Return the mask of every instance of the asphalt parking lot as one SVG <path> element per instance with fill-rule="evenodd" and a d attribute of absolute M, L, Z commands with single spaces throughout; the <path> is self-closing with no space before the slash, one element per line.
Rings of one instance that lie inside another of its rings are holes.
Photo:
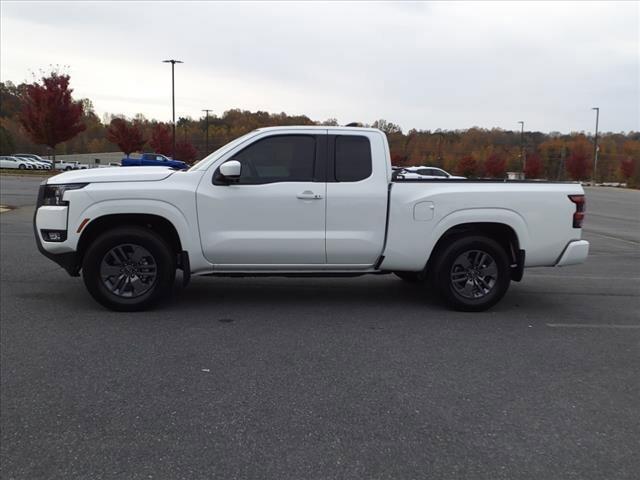
<path fill-rule="evenodd" d="M 640 191 L 588 187 L 585 238 L 591 242 L 591 255 L 585 265 L 557 269 L 528 269 L 523 282 L 514 284 L 503 301 L 489 313 L 465 314 L 448 311 L 420 289 L 389 276 L 342 279 L 253 279 L 197 278 L 159 310 L 135 314 L 112 313 L 94 303 L 78 278 L 72 278 L 38 252 L 30 229 L 39 178 L 0 177 L 1 203 L 19 208 L 0 214 L 1 478 L 30 479 L 48 478 L 289 479 L 363 478 L 372 479 L 448 478 L 499 479 L 638 479 L 640 430 Z"/>

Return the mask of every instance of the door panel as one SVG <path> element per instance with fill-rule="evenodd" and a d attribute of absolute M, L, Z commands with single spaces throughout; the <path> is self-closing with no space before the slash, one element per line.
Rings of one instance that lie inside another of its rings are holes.
<path fill-rule="evenodd" d="M 197 194 L 198 215 L 203 253 L 208 260 L 217 265 L 326 264 L 325 239 L 326 185 L 325 181 L 315 181 L 315 162 L 324 160 L 327 150 L 321 150 L 319 159 L 319 144 L 323 145 L 327 135 L 308 136 L 303 141 L 300 134 L 290 142 L 286 139 L 295 135 L 275 135 L 261 138 L 231 158 L 240 161 L 243 170 L 237 184 L 214 184 L 211 173 L 200 183 Z M 322 137 L 323 142 L 318 141 L 316 137 Z"/>
<path fill-rule="evenodd" d="M 385 237 L 388 189 L 388 184 L 384 142 L 380 135 L 375 133 L 356 134 L 351 132 L 343 135 L 329 135 L 329 153 L 327 195 L 327 263 L 332 264 L 361 264 L 374 265 L 382 252 Z M 367 139 L 370 150 L 363 149 L 363 138 Z"/>

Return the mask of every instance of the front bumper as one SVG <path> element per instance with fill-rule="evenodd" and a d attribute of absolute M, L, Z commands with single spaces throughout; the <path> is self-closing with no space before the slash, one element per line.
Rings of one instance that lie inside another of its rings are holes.
<path fill-rule="evenodd" d="M 41 230 L 53 229 L 67 232 L 68 226 L 68 207 L 58 206 L 41 206 L 43 191 L 41 186 L 39 194 L 38 200 L 33 219 L 33 226 L 37 247 L 42 254 L 62 267 L 72 276 L 79 276 L 80 267 L 79 256 L 76 252 L 70 249 L 66 242 L 47 242 L 47 250 L 43 244 L 43 240 Z"/>
<path fill-rule="evenodd" d="M 589 242 L 585 240 L 576 240 L 568 243 L 556 264 L 556 266 L 564 266 L 584 263 L 588 255 L 589 249 Z"/>

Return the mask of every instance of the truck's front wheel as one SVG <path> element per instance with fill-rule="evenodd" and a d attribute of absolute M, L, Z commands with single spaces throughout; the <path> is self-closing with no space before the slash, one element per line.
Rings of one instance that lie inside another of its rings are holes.
<path fill-rule="evenodd" d="M 97 238 L 88 249 L 83 259 L 82 268 L 83 279 L 86 287 L 95 300 L 110 309 L 120 311 L 138 311 L 148 309 L 169 294 L 174 281 L 176 268 L 175 257 L 164 240 L 151 230 L 134 226 L 107 231 Z"/>
<path fill-rule="evenodd" d="M 510 274 L 508 257 L 505 251 L 497 242 L 490 238 L 482 236 L 460 237 L 436 253 L 438 260 L 435 272 L 435 285 L 444 301 L 450 306 L 457 310 L 464 311 L 483 311 L 495 305 L 505 294 L 510 284 Z"/>

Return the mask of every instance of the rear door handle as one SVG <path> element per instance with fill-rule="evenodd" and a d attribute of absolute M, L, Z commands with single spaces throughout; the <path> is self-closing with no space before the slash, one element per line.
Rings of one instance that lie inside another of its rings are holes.
<path fill-rule="evenodd" d="M 298 199 L 309 200 L 315 200 L 322 199 L 322 195 L 318 194 L 315 194 L 311 191 L 308 190 L 298 194 L 297 197 Z"/>

